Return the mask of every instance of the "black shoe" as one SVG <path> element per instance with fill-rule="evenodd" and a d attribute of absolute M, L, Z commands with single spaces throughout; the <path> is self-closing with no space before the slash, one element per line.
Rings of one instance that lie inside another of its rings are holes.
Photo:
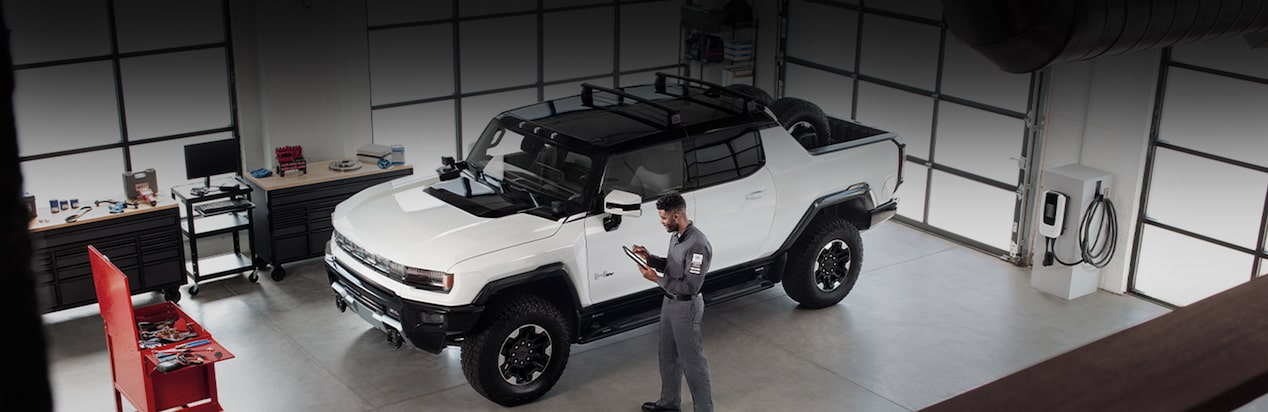
<path fill-rule="evenodd" d="M 659 405 L 657 402 L 647 402 L 642 405 L 642 411 L 678 411 L 678 408 L 672 408 Z"/>

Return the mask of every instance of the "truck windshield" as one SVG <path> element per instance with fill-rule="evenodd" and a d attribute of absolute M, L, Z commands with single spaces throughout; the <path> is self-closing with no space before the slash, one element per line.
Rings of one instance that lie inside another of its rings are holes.
<path fill-rule="evenodd" d="M 569 210 L 579 210 L 592 163 L 591 157 L 585 154 L 572 151 L 536 136 L 525 135 L 503 126 L 498 120 L 494 120 L 486 128 L 471 150 L 466 160 L 471 172 L 476 179 L 496 188 L 507 201 L 519 204 L 530 204 L 534 207 L 549 206 L 551 201 L 562 201 Z"/>

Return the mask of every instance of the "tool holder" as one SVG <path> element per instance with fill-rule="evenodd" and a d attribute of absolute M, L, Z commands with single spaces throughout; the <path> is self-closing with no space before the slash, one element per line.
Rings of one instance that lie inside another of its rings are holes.
<path fill-rule="evenodd" d="M 222 411 L 216 388 L 215 375 L 215 363 L 235 357 L 216 341 L 211 334 L 170 301 L 133 309 L 127 276 L 90 244 L 88 250 L 101 313 L 104 323 L 111 364 L 116 411 L 123 412 L 122 398 L 126 398 L 138 411 Z M 165 342 L 153 347 L 142 342 L 137 321 L 145 323 L 170 322 L 188 337 L 183 341 Z M 176 353 L 186 358 L 185 363 L 161 368 L 160 356 Z M 194 347 L 194 342 L 206 341 Z"/>

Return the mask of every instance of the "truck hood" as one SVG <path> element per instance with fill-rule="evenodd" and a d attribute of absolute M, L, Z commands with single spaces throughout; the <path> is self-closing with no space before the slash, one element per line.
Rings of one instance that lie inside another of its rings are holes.
<path fill-rule="evenodd" d="M 387 182 L 363 190 L 337 206 L 332 216 L 335 229 L 345 237 L 369 251 L 398 263 L 421 269 L 447 271 L 457 263 L 470 258 L 502 249 L 552 236 L 562 226 L 561 222 L 522 213 L 513 214 L 497 218 L 483 218 L 470 214 L 427 193 L 425 189 L 438 181 L 434 176 L 426 177 L 410 177 Z"/>

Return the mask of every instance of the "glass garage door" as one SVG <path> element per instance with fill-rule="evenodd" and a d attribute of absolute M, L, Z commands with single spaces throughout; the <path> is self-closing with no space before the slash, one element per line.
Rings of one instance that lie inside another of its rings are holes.
<path fill-rule="evenodd" d="M 857 1 L 787 0 L 780 9 L 786 29 L 782 41 L 781 81 L 782 95 L 803 98 L 819 104 L 830 116 L 852 119 L 899 134 L 908 145 L 905 181 L 898 194 L 901 200 L 898 220 L 1016 262 L 1026 254 L 1025 229 L 1023 200 L 1029 177 L 1026 159 L 1034 146 L 1027 120 L 1036 103 L 1039 75 L 1006 73 L 955 39 L 944 26 L 938 1 Z"/>
<path fill-rule="evenodd" d="M 1155 108 L 1156 117 L 1152 128 L 1128 290 L 1172 306 L 1183 306 L 1264 275 L 1268 268 L 1265 236 L 1268 219 L 1268 140 L 1261 115 L 1268 112 L 1268 49 L 1250 49 L 1244 38 L 1235 38 L 1187 44 L 1164 51 Z"/>
<path fill-rule="evenodd" d="M 367 2 L 371 106 L 374 144 L 404 144 L 407 158 L 418 164 L 438 164 L 439 156 L 462 156 L 493 116 L 502 111 L 546 100 L 579 94 L 582 82 L 609 87 L 653 82 L 655 71 L 677 72 L 679 66 L 679 10 L 684 0 L 650 0 L 434 1 L 382 0 Z"/>
<path fill-rule="evenodd" d="M 229 6 L 227 1 L 165 2 L 101 1 L 54 2 L 5 0 L 2 5 L 8 22 L 15 91 L 13 98 L 21 168 L 26 191 L 40 200 L 77 198 L 83 200 L 112 198 L 122 193 L 121 173 L 153 169 L 160 188 L 187 183 L 183 145 L 239 138 L 230 36 Z"/>

